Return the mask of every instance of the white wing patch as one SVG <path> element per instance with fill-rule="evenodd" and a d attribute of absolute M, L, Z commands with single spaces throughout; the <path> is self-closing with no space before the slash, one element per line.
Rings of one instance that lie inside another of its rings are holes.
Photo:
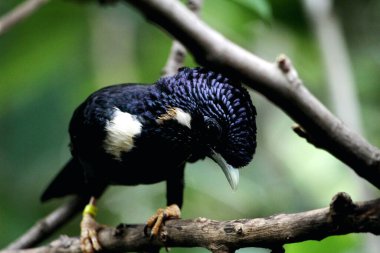
<path fill-rule="evenodd" d="M 107 122 L 105 129 L 107 134 L 104 142 L 104 148 L 106 152 L 114 156 L 116 160 L 121 160 L 121 156 L 122 152 L 127 152 L 131 150 L 134 146 L 134 139 L 137 135 L 141 134 L 142 129 L 142 125 L 140 121 L 133 115 L 126 112 L 123 112 L 119 109 L 115 107 L 115 111 L 111 120 Z"/>

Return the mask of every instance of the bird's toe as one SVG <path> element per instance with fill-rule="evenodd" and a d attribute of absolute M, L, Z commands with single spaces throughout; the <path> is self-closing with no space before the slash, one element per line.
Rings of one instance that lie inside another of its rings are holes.
<path fill-rule="evenodd" d="M 163 209 L 164 208 L 159 208 L 155 214 L 149 218 L 144 229 L 144 231 L 145 235 L 150 237 L 151 239 L 157 237 L 158 234 L 161 228 L 164 224 L 166 220 L 171 219 L 180 218 L 181 214 L 180 209 L 176 204 L 173 204 L 169 206 Z M 148 233 L 148 229 L 150 229 L 150 233 Z"/>
<path fill-rule="evenodd" d="M 81 229 L 80 244 L 82 252 L 87 253 L 93 253 L 101 250 L 101 246 L 98 239 L 97 233 L 102 226 L 98 224 L 92 216 L 88 215 L 84 215 L 81 224 Z"/>
<path fill-rule="evenodd" d="M 80 235 L 80 246 L 83 253 L 93 253 L 101 250 L 102 248 L 99 242 L 97 234 L 100 229 L 104 226 L 97 223 L 95 219 L 96 212 L 95 199 L 91 198 L 90 202 L 85 208 L 83 212 L 83 216 L 80 225 L 81 232 Z"/>

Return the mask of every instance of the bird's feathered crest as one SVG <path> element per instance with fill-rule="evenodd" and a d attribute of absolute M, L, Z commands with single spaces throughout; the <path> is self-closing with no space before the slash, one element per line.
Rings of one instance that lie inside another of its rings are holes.
<path fill-rule="evenodd" d="M 211 125 L 213 120 L 217 127 L 223 130 L 220 137 L 220 143 L 216 147 L 230 165 L 237 167 L 241 167 L 247 165 L 252 159 L 256 146 L 256 125 L 255 120 L 256 112 L 247 90 L 242 86 L 240 82 L 231 79 L 221 74 L 202 68 L 181 68 L 176 76 L 162 78 L 156 84 L 168 94 L 168 99 L 177 106 L 183 108 L 187 108 L 191 111 L 202 115 L 204 121 L 210 119 Z"/>

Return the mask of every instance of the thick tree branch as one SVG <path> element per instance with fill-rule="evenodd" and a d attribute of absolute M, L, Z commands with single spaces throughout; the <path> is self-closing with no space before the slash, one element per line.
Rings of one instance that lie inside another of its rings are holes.
<path fill-rule="evenodd" d="M 23 249 L 34 246 L 41 242 L 72 218 L 75 215 L 86 205 L 87 201 L 79 197 L 75 197 L 75 198 L 59 207 L 44 218 L 39 221 L 32 227 L 23 235 L 15 241 L 6 247 L 6 249 L 11 250 Z"/>
<path fill-rule="evenodd" d="M 249 86 L 261 93 L 281 108 L 301 126 L 302 132 L 309 141 L 326 150 L 350 166 L 361 176 L 380 188 L 380 151 L 360 136 L 349 129 L 325 108 L 303 85 L 289 59 L 282 57 L 275 63 L 264 61 L 228 40 L 205 24 L 178 2 L 171 0 L 125 0 L 138 8 L 150 20 L 160 25 L 186 46 L 200 64 L 239 77 Z M 239 247 L 263 247 L 272 248 L 273 252 L 281 252 L 283 244 L 308 240 L 319 240 L 331 235 L 358 232 L 369 232 L 380 235 L 379 209 L 380 199 L 354 204 L 340 195 L 329 208 L 321 209 L 297 214 L 279 215 L 269 217 L 264 219 L 242 220 L 222 222 L 212 221 L 205 219 L 168 221 L 160 239 L 150 242 L 143 235 L 143 225 L 122 226 L 116 229 L 107 228 L 100 232 L 101 243 L 107 250 L 142 250 L 154 246 L 184 247 L 203 246 L 215 252 L 232 252 Z M 66 239 L 50 246 L 34 249 L 43 252 L 51 251 L 80 252 L 77 239 Z M 2 27 L 3 18 L 0 22 L 0 35 Z M 11 249 L 3 252 L 16 252 Z M 36 229 L 42 233 L 45 229 Z M 337 205 L 341 200 L 344 205 Z"/>
<path fill-rule="evenodd" d="M 190 220 L 168 220 L 160 233 L 159 238 L 150 241 L 144 234 L 144 225 L 120 225 L 115 228 L 105 228 L 99 231 L 99 240 L 105 251 L 119 252 L 147 250 L 152 247 L 203 247 L 215 252 L 234 252 L 237 248 L 256 247 L 270 248 L 274 252 L 281 252 L 282 245 L 309 240 L 320 240 L 332 235 L 341 235 L 351 233 L 367 232 L 380 235 L 380 199 L 362 202 L 353 203 L 350 197 L 344 193 L 339 193 L 333 199 L 329 207 L 293 214 L 280 214 L 264 218 L 232 220 L 228 221 L 218 221 L 201 218 Z M 0 253 L 37 253 L 65 252 L 69 253 L 80 252 L 79 242 L 78 238 L 62 237 L 58 240 L 53 242 L 48 246 L 25 250 L 5 250 Z"/>
<path fill-rule="evenodd" d="M 0 19 L 0 35 L 1 35 L 14 25 L 21 21 L 30 15 L 38 9 L 44 4 L 48 2 L 50 0 L 27 0 L 2 17 Z"/>
<path fill-rule="evenodd" d="M 350 129 L 338 119 L 317 99 L 309 92 L 298 78 L 295 83 L 289 79 L 287 73 L 295 71 L 293 67 L 287 71 L 279 67 L 279 62 L 273 63 L 268 62 L 254 55 L 230 41 L 204 23 L 177 1 L 173 0 L 125 0 L 140 11 L 151 21 L 162 27 L 182 43 L 192 53 L 199 64 L 239 77 L 245 84 L 261 93 L 283 110 L 299 124 L 312 139 L 318 140 L 319 146 L 329 152 L 352 168 L 357 174 L 366 179 L 380 189 L 380 151 L 361 136 Z"/>
<path fill-rule="evenodd" d="M 23 249 L 35 246 L 56 231 L 61 226 L 71 219 L 76 213 L 82 209 L 85 203 L 78 198 L 76 198 L 53 211 L 53 212 L 38 222 L 19 238 L 7 246 L 7 249 Z M 178 41 L 174 40 L 171 49 L 167 62 L 163 69 L 163 76 L 167 76 L 176 74 L 178 69 L 183 66 L 186 53 L 187 53 L 185 47 Z M 187 5 L 190 10 L 196 14 L 199 15 L 203 0 L 188 0 Z M 31 7 L 19 7 L 19 9 L 30 9 Z M 17 10 L 16 13 L 24 13 L 25 11 Z M 105 3 L 112 3 L 112 1 L 104 2 Z M 20 14 L 14 15 L 9 16 L 20 16 Z M 0 30 L 1 35 L 1 28 Z M 23 4 L 29 6 L 29 5 Z M 1 21 L 0 26 L 1 27 Z"/>

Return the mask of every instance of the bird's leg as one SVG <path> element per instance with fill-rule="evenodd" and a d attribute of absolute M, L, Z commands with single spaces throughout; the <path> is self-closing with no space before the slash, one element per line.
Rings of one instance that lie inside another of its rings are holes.
<path fill-rule="evenodd" d="M 80 225 L 81 230 L 80 237 L 80 245 L 82 252 L 87 253 L 93 253 L 101 250 L 101 246 L 98 240 L 97 234 L 98 230 L 104 226 L 99 224 L 95 220 L 97 209 L 95 205 L 96 201 L 94 197 L 91 197 L 89 204 L 88 203 L 83 211 L 83 216 Z"/>
<path fill-rule="evenodd" d="M 178 218 L 176 219 L 180 218 L 181 214 L 180 208 L 175 204 L 171 204 L 173 205 L 168 206 L 165 208 L 159 208 L 155 214 L 149 218 L 145 226 L 144 231 L 145 235 L 148 236 L 148 228 L 152 229 L 151 230 L 150 233 L 150 238 L 153 238 L 157 236 L 162 225 L 164 225 L 165 221 L 169 219 Z"/>

